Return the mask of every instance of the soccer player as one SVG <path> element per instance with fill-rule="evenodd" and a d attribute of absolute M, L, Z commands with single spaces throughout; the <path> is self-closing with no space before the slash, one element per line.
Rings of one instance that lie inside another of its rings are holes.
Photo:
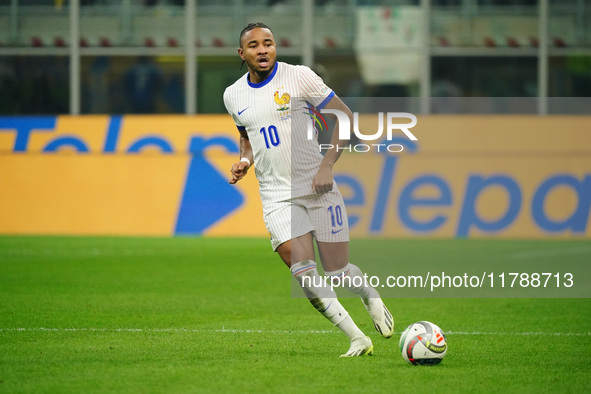
<path fill-rule="evenodd" d="M 224 91 L 224 102 L 240 133 L 240 160 L 232 165 L 230 183 L 234 184 L 242 179 L 253 164 L 258 181 L 265 224 L 270 234 L 272 246 L 290 270 L 315 308 L 350 338 L 350 348 L 342 357 L 353 357 L 373 354 L 372 341 L 360 330 L 340 303 L 330 286 L 318 286 L 321 282 L 315 261 L 314 240 L 327 278 L 337 279 L 350 291 L 360 296 L 378 331 L 387 339 L 393 335 L 394 323 L 391 315 L 376 290 L 365 283 L 355 286 L 364 281 L 350 279 L 363 276 L 363 272 L 349 261 L 349 230 L 343 199 L 334 180 L 332 168 L 339 155 L 338 149 L 328 150 L 324 156 L 320 152 L 317 140 L 307 138 L 306 128 L 294 121 L 296 115 L 303 112 L 302 108 L 294 108 L 298 97 L 319 112 L 322 108 L 340 110 L 352 117 L 351 111 L 335 93 L 308 67 L 287 64 L 276 60 L 276 46 L 271 28 L 262 23 L 251 23 L 241 31 L 238 53 L 249 71 Z M 334 146 L 346 143 L 338 140 L 338 133 L 335 129 L 332 140 Z"/>

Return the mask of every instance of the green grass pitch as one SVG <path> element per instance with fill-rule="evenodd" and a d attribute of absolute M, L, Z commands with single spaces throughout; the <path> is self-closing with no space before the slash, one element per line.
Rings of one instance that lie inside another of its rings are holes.
<path fill-rule="evenodd" d="M 591 299 L 443 298 L 385 299 L 396 320 L 396 335 L 387 341 L 379 336 L 358 299 L 341 300 L 362 330 L 374 341 L 374 356 L 355 359 L 338 358 L 349 346 L 345 337 L 313 309 L 305 299 L 291 297 L 289 272 L 271 251 L 267 239 L 60 237 L 4 237 L 0 237 L 0 393 L 159 393 L 240 392 L 588 392 L 591 380 Z M 417 240 L 371 240 L 378 249 L 381 241 L 398 250 L 395 261 L 463 258 L 468 247 L 471 260 L 511 252 L 554 250 L 547 257 L 558 261 L 566 256 L 583 264 L 591 263 L 591 246 L 588 241 Z M 402 330 L 416 320 L 431 320 L 447 332 L 449 352 L 441 364 L 430 368 L 407 365 L 399 355 L 398 342 Z M 364 241 L 356 241 L 361 249 Z"/>

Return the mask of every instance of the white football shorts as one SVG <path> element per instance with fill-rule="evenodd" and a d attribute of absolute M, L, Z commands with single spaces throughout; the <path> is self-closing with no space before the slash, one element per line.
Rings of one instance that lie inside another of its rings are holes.
<path fill-rule="evenodd" d="M 349 234 L 348 219 L 344 202 L 338 189 L 332 191 L 324 194 L 312 194 L 283 201 L 268 203 L 263 206 L 264 223 L 269 232 L 273 250 L 276 250 L 278 246 L 287 241 L 311 232 L 316 240 L 322 242 L 349 242 Z"/>

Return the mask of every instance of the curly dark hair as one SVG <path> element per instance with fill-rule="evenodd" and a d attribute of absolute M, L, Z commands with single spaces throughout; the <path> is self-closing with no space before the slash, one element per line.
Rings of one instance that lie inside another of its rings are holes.
<path fill-rule="evenodd" d="M 249 23 L 241 32 L 239 38 L 239 46 L 242 47 L 242 43 L 241 41 L 245 33 L 255 28 L 264 28 L 268 29 L 272 32 L 269 26 L 261 22 L 257 22 L 255 23 Z"/>

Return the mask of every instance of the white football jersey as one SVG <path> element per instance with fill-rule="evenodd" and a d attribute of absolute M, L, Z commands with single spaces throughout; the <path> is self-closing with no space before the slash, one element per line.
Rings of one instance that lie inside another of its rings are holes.
<path fill-rule="evenodd" d="M 260 83 L 250 83 L 247 73 L 225 90 L 223 98 L 227 111 L 233 118 L 239 130 L 246 130 L 253 150 L 256 176 L 259 182 L 259 187 L 262 203 L 281 201 L 312 194 L 312 179 L 317 172 L 323 158 L 320 152 L 316 136 L 312 140 L 308 138 L 309 107 L 313 107 L 318 112 L 334 97 L 334 92 L 307 66 L 296 66 L 281 62 L 277 62 L 269 77 Z"/>

